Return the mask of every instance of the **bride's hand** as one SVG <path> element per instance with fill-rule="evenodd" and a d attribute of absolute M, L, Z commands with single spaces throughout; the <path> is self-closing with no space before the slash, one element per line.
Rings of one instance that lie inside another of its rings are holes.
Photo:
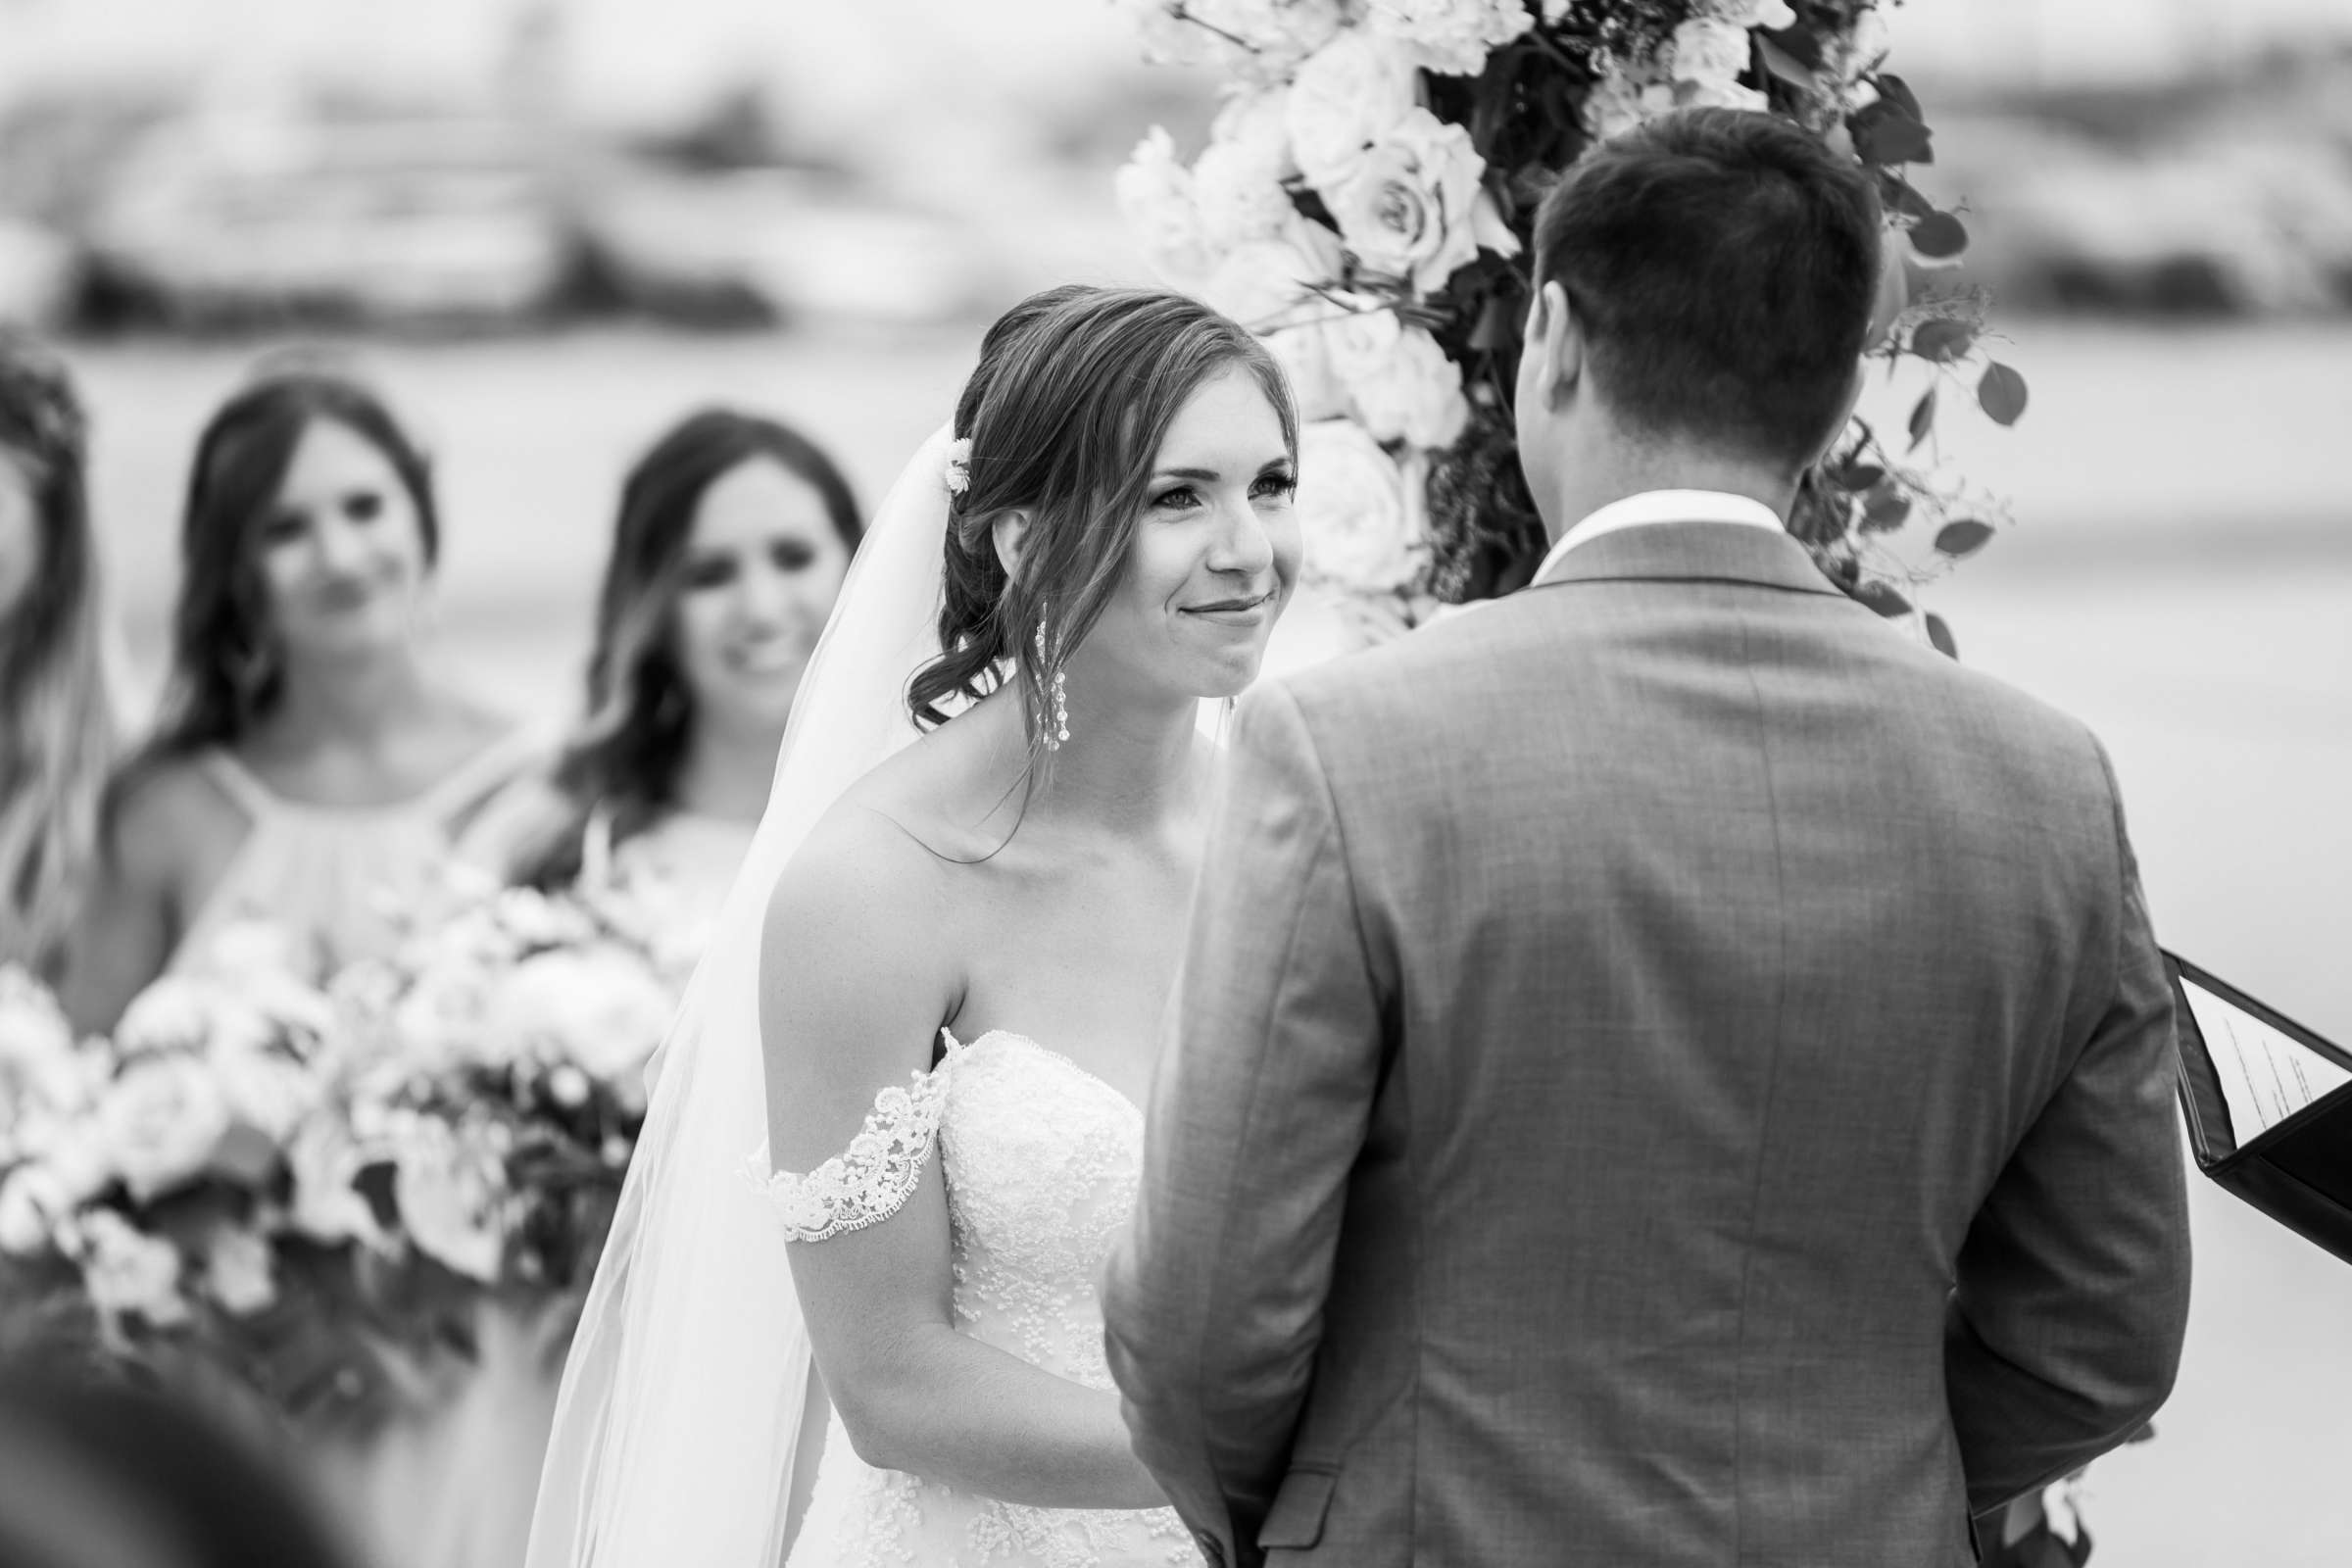
<path fill-rule="evenodd" d="M 911 1153 L 922 1164 L 914 1184 L 883 1183 L 873 1196 L 886 1217 L 826 1239 L 794 1242 L 791 1270 L 824 1382 L 857 1453 L 869 1464 L 1015 1502 L 1054 1508 L 1154 1507 L 1165 1497 L 1132 1454 L 1114 1392 L 1085 1388 L 974 1339 L 956 1328 L 951 1225 L 939 1161 L 927 1130 Z M 941 918 L 940 863 L 890 821 L 855 807 L 820 825 L 776 887 L 764 932 L 761 1029 L 767 1065 L 771 1164 L 778 1171 L 809 1172 L 846 1150 L 867 1124 L 879 1094 L 928 1070 L 933 1044 L 962 988 Z"/>

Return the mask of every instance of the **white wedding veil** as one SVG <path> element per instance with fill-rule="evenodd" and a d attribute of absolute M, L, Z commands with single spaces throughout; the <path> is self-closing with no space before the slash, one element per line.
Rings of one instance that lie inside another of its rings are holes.
<path fill-rule="evenodd" d="M 650 1109 L 564 1369 L 533 1521 L 525 1568 L 773 1568 L 782 1561 L 796 1446 L 811 1363 L 808 1336 L 792 1284 L 783 1230 L 744 1172 L 765 1134 L 763 1066 L 759 1022 L 762 928 L 773 884 L 811 827 L 851 784 L 917 735 L 905 701 L 908 679 L 937 653 L 948 513 L 945 468 L 952 430 L 944 426 L 925 442 L 892 490 L 860 547 L 797 696 L 763 820 L 656 1061 Z"/>

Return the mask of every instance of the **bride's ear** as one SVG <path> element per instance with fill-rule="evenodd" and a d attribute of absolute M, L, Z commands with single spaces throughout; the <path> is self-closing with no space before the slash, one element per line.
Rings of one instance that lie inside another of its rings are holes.
<path fill-rule="evenodd" d="M 1009 509 L 998 514 L 990 524 L 993 547 L 1009 579 L 1018 579 L 1030 521 L 1029 513 L 1016 509 Z"/>

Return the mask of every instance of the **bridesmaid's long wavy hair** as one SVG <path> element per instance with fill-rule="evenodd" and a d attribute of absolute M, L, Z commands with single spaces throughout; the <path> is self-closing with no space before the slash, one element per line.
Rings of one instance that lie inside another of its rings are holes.
<path fill-rule="evenodd" d="M 609 562 L 598 600 L 593 648 L 586 671 L 586 717 L 562 754 L 552 779 L 567 806 L 566 819 L 516 867 L 516 881 L 548 889 L 576 879 L 581 869 L 582 835 L 589 812 L 603 806 L 617 843 L 646 828 L 674 804 L 676 780 L 691 735 L 695 708 L 676 647 L 677 607 L 697 513 L 708 489 L 744 463 L 765 458 L 815 490 L 834 528 L 854 558 L 864 528 L 853 491 L 835 462 L 811 440 L 778 421 L 724 408 L 694 413 L 669 430 L 635 464 L 624 480 Z"/>
<path fill-rule="evenodd" d="M 967 487 L 952 499 L 940 638 L 944 652 L 909 682 L 908 705 L 918 726 L 935 727 L 956 708 L 1017 678 L 1028 709 L 1033 770 L 1044 759 L 1040 725 L 1055 671 L 1095 625 L 1120 581 L 1149 494 L 1152 461 L 1183 405 L 1206 380 L 1237 365 L 1255 376 L 1279 416 L 1287 448 L 1296 460 L 1298 422 L 1287 380 L 1269 352 L 1244 328 L 1193 299 L 1163 291 L 1064 285 L 1028 297 L 992 324 L 955 412 L 954 434 L 970 440 Z M 1009 576 L 994 546 L 992 524 L 1015 509 L 1029 515 L 1022 574 Z"/>
<path fill-rule="evenodd" d="M 367 441 L 384 457 L 415 508 L 427 568 L 438 559 L 439 528 L 429 461 L 381 398 L 356 379 L 322 370 L 297 369 L 264 375 L 233 395 L 211 418 L 199 438 L 186 490 L 181 532 L 181 584 L 173 614 L 170 670 L 155 725 L 132 771 L 211 746 L 231 744 L 276 704 L 283 685 L 282 653 L 272 628 L 259 557 L 260 527 L 278 495 L 302 436 L 316 421 L 332 420 Z"/>
<path fill-rule="evenodd" d="M 105 665 L 100 575 L 86 500 L 86 420 L 63 363 L 27 337 L 0 331 L 0 461 L 16 465 L 26 481 L 35 514 L 36 573 L 15 610 L 0 613 L 0 963 L 18 962 L 53 980 L 74 917 L 93 876 L 99 856 L 101 804 L 118 738 Z"/>

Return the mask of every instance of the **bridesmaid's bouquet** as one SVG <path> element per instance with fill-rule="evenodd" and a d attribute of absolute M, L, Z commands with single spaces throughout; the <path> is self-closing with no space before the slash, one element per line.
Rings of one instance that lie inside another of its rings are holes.
<path fill-rule="evenodd" d="M 687 967 L 653 912 L 614 888 L 557 893 L 461 886 L 448 913 L 416 926 L 391 958 L 347 969 L 334 992 L 353 1065 L 341 1093 L 344 1112 L 388 1227 L 403 1245 L 476 1286 L 564 1295 L 584 1284 L 602 1243 L 646 1110 L 648 1062 L 671 1020 Z"/>
<path fill-rule="evenodd" d="M 62 1338 L 113 1355 L 193 1351 L 230 1367 L 270 1395 L 299 1403 L 335 1357 L 294 1348 L 287 1325 L 320 1318 L 315 1298 L 343 1292 L 355 1251 L 382 1241 L 368 1204 L 353 1185 L 358 1167 L 331 1108 L 334 1015 L 327 998 L 273 931 L 249 924 L 223 930 L 213 954 L 222 964 L 164 977 L 131 1003 L 112 1037 L 76 1039 L 52 998 L 20 971 L 0 971 L 0 1235 L 13 1335 Z"/>

